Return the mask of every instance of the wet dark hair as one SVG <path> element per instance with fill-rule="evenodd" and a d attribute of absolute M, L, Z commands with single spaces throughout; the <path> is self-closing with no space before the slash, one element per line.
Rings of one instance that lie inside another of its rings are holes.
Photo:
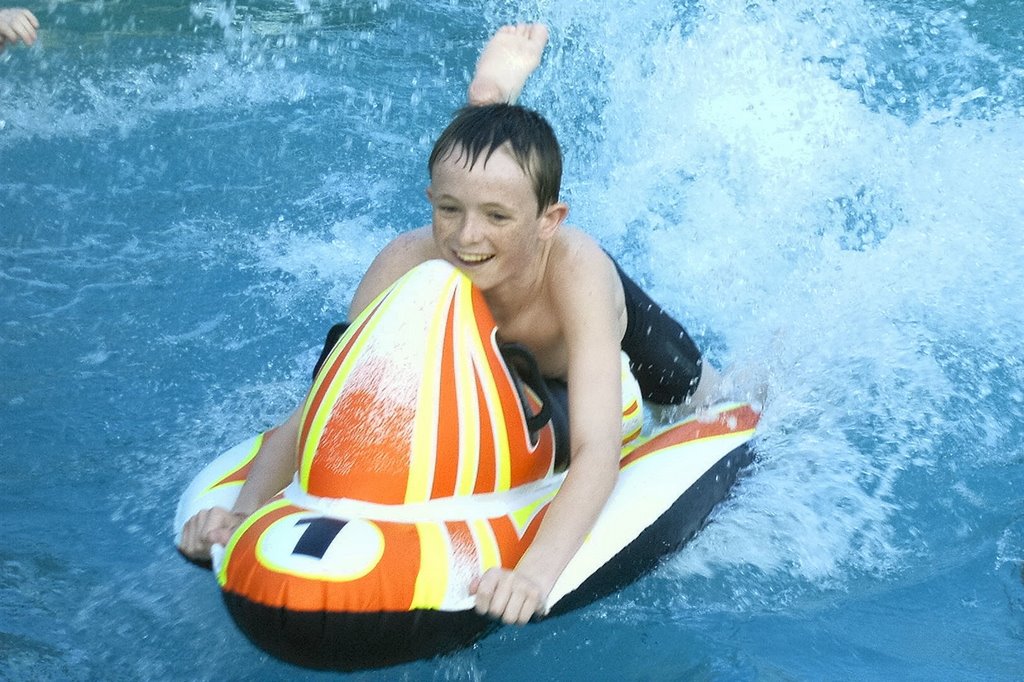
<path fill-rule="evenodd" d="M 460 110 L 438 139 L 429 158 L 428 167 L 431 177 L 435 164 L 458 152 L 463 158 L 463 164 L 471 170 L 483 153 L 485 164 L 498 148 L 508 143 L 514 159 L 532 181 L 538 204 L 538 214 L 558 201 L 562 169 L 562 158 L 559 144 L 549 123 L 539 113 L 518 105 L 500 103 L 481 106 L 469 106 Z"/>

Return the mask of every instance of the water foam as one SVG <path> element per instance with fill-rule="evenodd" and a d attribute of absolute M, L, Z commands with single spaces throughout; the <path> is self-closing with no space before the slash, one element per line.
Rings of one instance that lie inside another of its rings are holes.
<path fill-rule="evenodd" d="M 712 525 L 674 565 L 684 575 L 706 575 L 723 568 L 787 577 L 822 586 L 840 586 L 859 573 L 884 574 L 905 564 L 909 555 L 932 552 L 945 533 L 914 514 L 929 491 L 914 488 L 915 482 L 955 479 L 961 466 L 958 447 L 972 445 L 971 461 L 1006 461 L 1020 446 L 1022 367 L 1018 341 L 1024 320 L 1011 292 L 1020 289 L 1024 248 L 1015 234 L 1023 217 L 1024 125 L 1018 117 L 1020 70 L 997 60 L 958 12 L 915 7 L 902 15 L 859 2 L 721 2 L 676 5 L 674 9 L 637 2 L 637 21 L 626 26 L 599 21 L 600 10 L 573 14 L 559 30 L 607 47 L 599 76 L 587 56 L 559 55 L 574 81 L 595 84 L 581 96 L 605 101 L 602 138 L 587 153 L 597 161 L 574 186 L 577 219 L 620 250 L 623 260 L 702 337 L 717 362 L 764 365 L 773 393 L 762 427 L 759 463 Z M 1010 401 L 993 399 L 1003 389 Z"/>

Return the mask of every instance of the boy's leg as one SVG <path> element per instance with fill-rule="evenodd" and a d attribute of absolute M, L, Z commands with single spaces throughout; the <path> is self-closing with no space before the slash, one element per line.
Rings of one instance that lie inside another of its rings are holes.
<path fill-rule="evenodd" d="M 542 24 L 521 24 L 501 27 L 485 46 L 477 63 L 475 74 L 467 93 L 467 103 L 476 106 L 498 103 L 513 103 L 517 100 L 528 77 L 539 65 L 542 53 L 548 40 L 548 28 Z"/>
<path fill-rule="evenodd" d="M 630 358 L 630 368 L 638 382 L 645 400 L 662 405 L 685 405 L 696 391 L 702 375 L 703 361 L 700 351 L 682 326 L 647 295 L 647 294 L 615 264 L 622 282 L 627 313 L 627 328 L 622 341 L 622 348 Z"/>

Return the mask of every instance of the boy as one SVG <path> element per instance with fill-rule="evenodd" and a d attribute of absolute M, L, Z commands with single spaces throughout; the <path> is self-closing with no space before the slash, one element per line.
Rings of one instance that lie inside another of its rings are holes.
<path fill-rule="evenodd" d="M 620 350 L 628 352 L 645 398 L 660 403 L 701 405 L 709 402 L 718 378 L 683 330 L 632 283 L 589 235 L 564 224 L 569 206 L 558 201 L 562 157 L 551 127 L 536 113 L 510 103 L 538 62 L 548 35 L 545 27 L 536 25 L 502 28 L 485 48 L 469 91 L 470 106 L 460 112 L 438 140 L 429 159 L 432 224 L 400 235 L 377 255 L 355 292 L 348 319 L 356 317 L 377 295 L 412 268 L 430 259 L 444 259 L 466 273 L 483 295 L 495 319 L 501 342 L 518 342 L 532 351 L 545 378 L 567 382 L 571 466 L 531 545 L 514 569 L 492 568 L 474 582 L 477 611 L 517 625 L 544 611 L 547 594 L 594 524 L 616 481 L 620 451 L 621 407 Z M 239 523 L 292 480 L 300 408 L 264 442 L 232 513 L 222 509 L 202 511 L 185 525 L 180 549 L 188 556 L 206 557 L 211 542 L 225 543 Z"/>

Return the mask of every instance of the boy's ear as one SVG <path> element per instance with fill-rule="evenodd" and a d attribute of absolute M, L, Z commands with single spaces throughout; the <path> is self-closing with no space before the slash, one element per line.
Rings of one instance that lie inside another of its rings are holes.
<path fill-rule="evenodd" d="M 428 200 L 428 201 L 432 202 L 433 200 L 433 196 L 432 189 L 430 185 L 427 185 L 425 189 L 425 193 Z"/>
<path fill-rule="evenodd" d="M 540 231 L 542 239 L 550 239 L 564 222 L 568 215 L 569 211 L 568 204 L 557 202 L 547 207 L 542 213 L 541 218 L 541 229 Z"/>

